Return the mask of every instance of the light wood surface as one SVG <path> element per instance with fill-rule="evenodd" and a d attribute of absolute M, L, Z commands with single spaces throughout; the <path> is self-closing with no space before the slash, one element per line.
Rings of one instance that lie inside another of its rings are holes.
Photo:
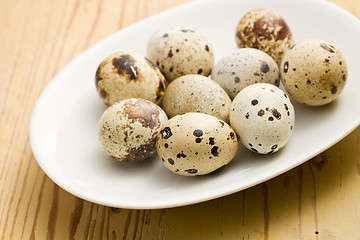
<path fill-rule="evenodd" d="M 62 67 L 74 57 L 93 44 L 120 29 L 146 17 L 189 1 L 185 0 L 75 0 L 50 1 L 46 0 L 0 0 L 0 167 L 0 239 L 261 239 L 297 239 L 356 240 L 360 238 L 360 128 L 355 129 L 352 133 L 336 145 L 300 166 L 271 180 L 246 190 L 224 197 L 206 202 L 188 206 L 168 209 L 146 210 L 117 209 L 94 204 L 71 195 L 54 184 L 39 167 L 32 153 L 28 135 L 29 121 L 33 107 L 38 97 L 47 84 Z M 330 0 L 356 16 L 360 18 L 360 0 Z"/>

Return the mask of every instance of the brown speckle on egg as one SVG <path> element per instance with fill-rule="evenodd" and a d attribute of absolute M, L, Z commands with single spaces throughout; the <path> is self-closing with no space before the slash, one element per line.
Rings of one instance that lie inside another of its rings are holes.
<path fill-rule="evenodd" d="M 336 86 L 332 86 L 331 91 L 332 94 L 336 94 L 337 90 L 337 87 Z"/>
<path fill-rule="evenodd" d="M 267 73 L 269 70 L 269 66 L 264 60 L 261 65 L 261 68 L 260 68 L 263 73 Z"/>
<path fill-rule="evenodd" d="M 127 154 L 123 157 L 119 157 L 116 155 L 112 155 L 112 157 L 120 161 L 125 162 L 135 162 L 146 159 L 154 153 L 155 139 L 150 140 L 152 141 L 146 142 L 137 147 L 127 149 Z"/>
<path fill-rule="evenodd" d="M 173 55 L 171 48 L 168 53 L 168 56 L 170 59 Z"/>
<path fill-rule="evenodd" d="M 201 137 L 203 135 L 203 131 L 200 129 L 196 129 L 195 131 L 194 129 L 193 135 L 197 137 Z"/>
<path fill-rule="evenodd" d="M 117 52 L 110 55 L 101 62 L 98 67 L 95 76 L 95 85 L 98 93 L 104 103 L 109 106 L 119 101 L 130 98 L 142 98 L 148 100 L 157 104 L 161 104 L 163 94 L 166 87 L 166 82 L 164 77 L 160 71 L 150 60 L 145 57 L 133 52 Z"/>
<path fill-rule="evenodd" d="M 166 127 L 160 131 L 160 133 L 163 139 L 167 139 L 171 137 L 172 135 L 171 129 L 168 127 Z"/>
<path fill-rule="evenodd" d="M 273 110 L 272 108 L 272 113 L 275 118 L 279 120 L 281 119 L 281 113 L 277 111 L 278 110 L 274 108 Z"/>
<path fill-rule="evenodd" d="M 187 172 L 185 173 L 191 174 L 195 174 L 199 171 L 196 169 L 187 169 L 183 171 Z"/>
<path fill-rule="evenodd" d="M 168 160 L 169 164 L 174 165 L 175 162 L 174 161 L 172 158 L 168 158 Z"/>
<path fill-rule="evenodd" d="M 101 98 L 105 99 L 107 95 L 107 93 L 103 88 L 101 91 L 100 89 L 100 94 Z"/>
<path fill-rule="evenodd" d="M 255 48 L 263 51 L 268 54 L 279 64 L 283 55 L 291 46 L 293 41 L 291 31 L 283 18 L 277 13 L 268 9 L 255 9 L 244 15 L 239 22 L 236 29 L 236 42 L 239 48 Z"/>
<path fill-rule="evenodd" d="M 123 106 L 123 113 L 127 115 L 128 119 L 132 122 L 133 122 L 137 121 L 141 123 L 143 127 L 152 129 L 156 127 L 160 127 L 161 123 L 159 117 L 161 113 L 160 109 L 158 108 L 153 108 L 151 102 L 140 99 L 137 101 L 133 101 L 135 102 L 129 101 L 125 102 Z M 144 111 L 143 109 L 148 109 L 148 111 Z"/>
<path fill-rule="evenodd" d="M 127 162 L 135 162 L 143 160 L 152 155 L 155 151 L 155 146 L 156 140 L 161 128 L 162 124 L 167 120 L 167 116 L 161 108 L 152 102 L 142 99 L 131 98 L 116 103 L 106 109 L 100 119 L 98 127 L 98 133 L 101 146 L 108 155 L 120 161 Z"/>
<path fill-rule="evenodd" d="M 215 156 L 218 156 L 220 154 L 218 153 L 219 147 L 215 146 L 214 146 L 211 150 L 211 154 Z"/>
<path fill-rule="evenodd" d="M 124 75 L 124 74 L 128 76 L 128 79 L 132 80 L 136 80 L 138 77 L 139 70 L 135 63 L 136 62 L 134 58 L 130 55 L 128 54 L 124 54 L 119 57 L 116 57 L 112 59 L 112 63 L 115 69 L 120 75 Z"/>
<path fill-rule="evenodd" d="M 258 100 L 257 99 L 253 99 L 251 102 L 251 105 L 254 106 L 258 104 Z"/>
<path fill-rule="evenodd" d="M 262 109 L 260 109 L 257 114 L 258 116 L 262 117 L 265 113 L 266 112 Z"/>
<path fill-rule="evenodd" d="M 175 156 L 178 158 L 186 158 L 187 156 L 182 152 L 180 153 L 179 153 Z"/>

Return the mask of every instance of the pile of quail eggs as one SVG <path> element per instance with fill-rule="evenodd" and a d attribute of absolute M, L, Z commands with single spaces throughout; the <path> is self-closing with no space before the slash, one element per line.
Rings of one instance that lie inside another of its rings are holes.
<path fill-rule="evenodd" d="M 280 14 L 268 9 L 255 9 L 243 16 L 237 25 L 235 36 L 238 49 L 214 63 L 214 51 L 209 41 L 198 30 L 177 26 L 160 29 L 152 34 L 147 44 L 147 56 L 127 51 L 113 53 L 101 62 L 96 72 L 95 82 L 97 91 L 101 99 L 108 107 L 101 116 L 98 127 L 99 139 L 102 147 L 108 155 L 122 162 L 136 162 L 144 160 L 157 152 L 159 158 L 168 169 L 177 174 L 187 176 L 204 175 L 212 172 L 229 163 L 238 151 L 239 141 L 251 151 L 261 154 L 271 154 L 283 148 L 290 138 L 295 125 L 295 113 L 292 100 L 311 106 L 321 106 L 336 100 L 346 84 L 347 70 L 346 62 L 340 51 L 328 42 L 316 39 L 305 40 L 294 44 L 290 29 Z M 281 82 L 284 89 L 278 88 Z"/>

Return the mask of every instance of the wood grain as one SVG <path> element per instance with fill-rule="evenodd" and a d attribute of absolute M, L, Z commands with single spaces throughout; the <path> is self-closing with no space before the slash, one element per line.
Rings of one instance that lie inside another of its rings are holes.
<path fill-rule="evenodd" d="M 139 210 L 111 208 L 91 203 L 78 198 L 66 192 L 54 184 L 38 166 L 31 150 L 28 135 L 31 112 L 38 97 L 49 82 L 60 69 L 75 56 L 93 44 L 114 32 L 122 28 L 154 14 L 189 1 L 185 0 L 69 0 L 57 1 L 35 0 L 0 0 L 0 57 L 0 206 L 0 239 L 245 239 L 312 239 L 331 240 L 336 239 L 353 240 L 360 239 L 360 128 L 355 129 L 351 134 L 331 148 L 298 167 L 271 180 L 246 190 L 214 200 L 184 207 L 154 210 Z M 331 0 L 356 16 L 360 18 L 360 2 L 356 0 Z"/>

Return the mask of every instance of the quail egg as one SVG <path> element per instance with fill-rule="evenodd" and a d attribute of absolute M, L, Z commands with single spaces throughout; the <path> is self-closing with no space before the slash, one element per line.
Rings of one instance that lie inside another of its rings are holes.
<path fill-rule="evenodd" d="M 170 118 L 183 113 L 192 112 L 197 112 L 206 113 L 227 122 L 231 104 L 231 99 L 221 87 L 215 82 L 209 78 L 201 75 L 190 74 L 182 76 L 170 83 L 164 95 L 163 102 L 163 108 Z"/>
<path fill-rule="evenodd" d="M 238 135 L 241 142 L 244 146 L 254 152 L 262 154 L 266 154 L 275 152 L 282 148 L 289 140 L 294 127 L 295 118 L 295 114 L 293 106 L 288 96 L 279 88 L 273 85 L 265 83 L 258 83 L 249 86 L 240 91 L 233 101 L 230 113 L 230 123 Z"/>
<path fill-rule="evenodd" d="M 292 46 L 293 38 L 290 29 L 285 21 L 278 13 L 268 9 L 255 9 L 245 14 L 239 22 L 236 28 L 236 42 L 239 48 L 240 47 L 256 48 L 265 52 L 268 54 L 279 64 L 284 53 Z"/>
<path fill-rule="evenodd" d="M 204 175 L 210 173 L 227 164 L 233 159 L 237 152 L 238 148 L 238 142 L 236 134 L 232 128 L 225 122 L 207 114 L 201 113 L 186 113 L 172 118 L 164 124 L 161 130 L 156 144 L 157 152 L 164 165 L 170 170 L 177 174 L 187 176 Z"/>
<path fill-rule="evenodd" d="M 156 65 L 162 72 L 167 80 L 170 82 L 183 75 L 190 74 L 198 74 L 208 76 L 212 69 L 214 62 L 214 58 L 212 46 L 206 38 L 202 34 L 195 30 L 190 28 L 176 26 L 174 27 L 168 27 L 160 29 L 152 34 L 147 44 L 147 55 Z"/>
<path fill-rule="evenodd" d="M 335 100 L 340 94 L 345 86 L 347 77 L 347 65 L 344 57 L 340 51 L 330 43 L 317 39 L 308 39 L 300 42 L 294 45 L 285 55 L 282 61 L 280 68 L 282 83 L 290 95 L 299 102 L 312 106 L 319 106 L 327 104 Z"/>
<path fill-rule="evenodd" d="M 159 106 L 154 103 L 144 99 L 135 98 L 131 98 L 116 103 L 107 108 L 101 116 L 98 126 L 98 133 L 100 142 L 102 147 L 109 156 L 123 162 L 137 162 L 145 159 L 152 155 L 156 151 L 155 146 L 157 136 L 160 131 L 162 125 L 167 121 L 167 117 L 164 111 Z"/>
<path fill-rule="evenodd" d="M 115 103 L 115 102 L 129 98 L 142 98 L 148 100 L 157 104 L 161 104 L 163 94 L 164 94 L 167 83 L 164 77 L 160 71 L 150 60 L 143 56 L 133 52 L 124 51 L 112 54 L 103 60 L 98 67 L 96 72 L 95 83 L 98 94 L 104 103 L 109 106 Z"/>
<path fill-rule="evenodd" d="M 223 88 L 232 99 L 245 87 L 252 84 L 264 82 L 279 86 L 280 80 L 278 64 L 266 53 L 257 49 L 251 48 L 241 48 L 226 56 L 216 63 L 211 74 L 211 78 Z"/>

